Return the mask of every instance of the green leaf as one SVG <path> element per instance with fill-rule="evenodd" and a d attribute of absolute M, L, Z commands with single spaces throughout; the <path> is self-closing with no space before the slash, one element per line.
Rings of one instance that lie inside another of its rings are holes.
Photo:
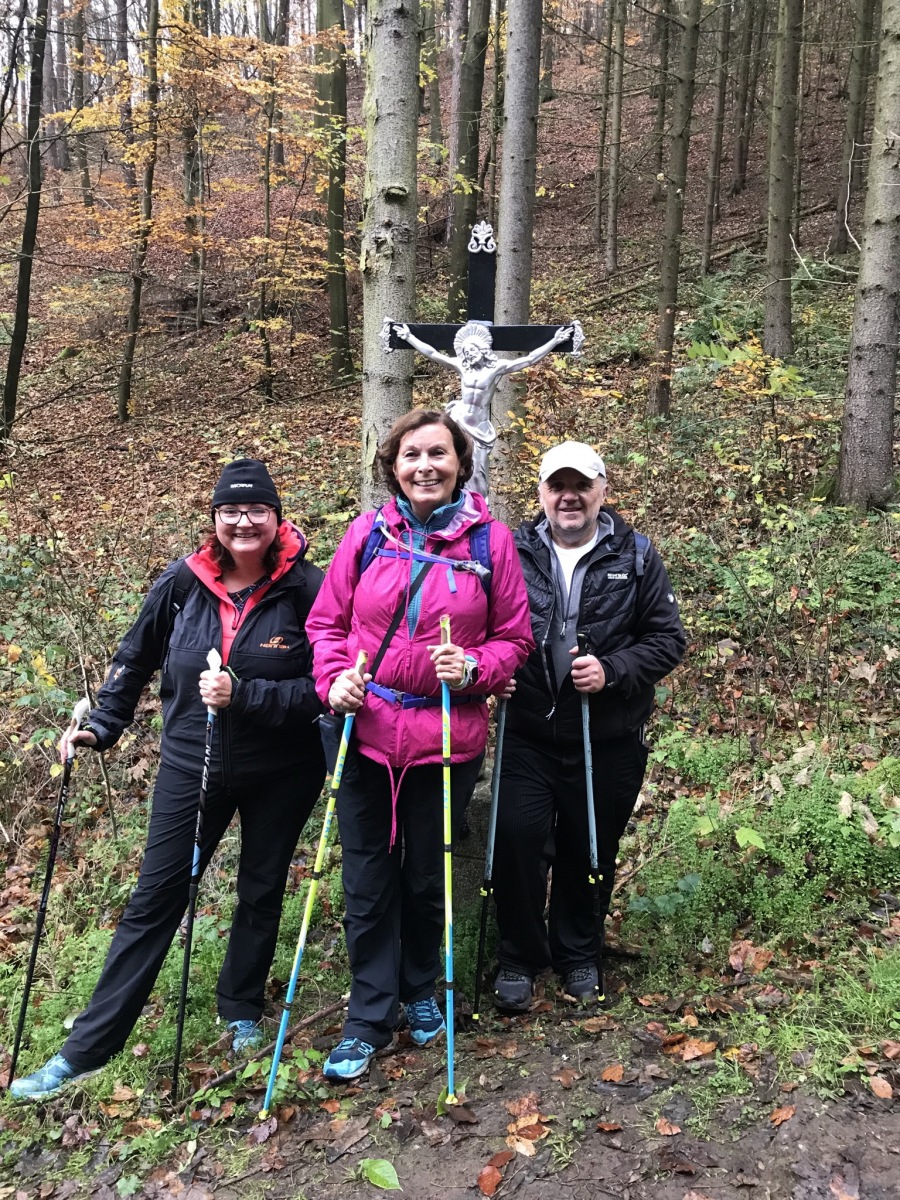
<path fill-rule="evenodd" d="M 707 815 L 698 819 L 695 827 L 695 831 L 702 836 L 708 836 L 718 830 L 718 823 L 711 816 Z"/>
<path fill-rule="evenodd" d="M 375 1186 L 383 1190 L 402 1190 L 394 1167 L 388 1160 L 367 1158 L 360 1160 L 358 1165 L 362 1176 Z"/>
<path fill-rule="evenodd" d="M 749 845 L 753 845 L 765 851 L 765 844 L 761 836 L 753 829 L 749 827 L 741 827 L 736 830 L 735 836 L 739 847 L 743 848 Z"/>
<path fill-rule="evenodd" d="M 116 1185 L 116 1189 L 120 1196 L 127 1197 L 135 1195 L 140 1185 L 140 1178 L 136 1175 L 121 1176 Z"/>

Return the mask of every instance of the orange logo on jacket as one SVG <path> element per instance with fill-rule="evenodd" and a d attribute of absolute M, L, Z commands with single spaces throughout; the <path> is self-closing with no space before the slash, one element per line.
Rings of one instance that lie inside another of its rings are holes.
<path fill-rule="evenodd" d="M 260 648 L 267 649 L 272 649 L 288 651 L 291 647 L 284 644 L 284 640 L 282 636 L 278 635 L 273 637 L 268 641 L 260 644 Z"/>

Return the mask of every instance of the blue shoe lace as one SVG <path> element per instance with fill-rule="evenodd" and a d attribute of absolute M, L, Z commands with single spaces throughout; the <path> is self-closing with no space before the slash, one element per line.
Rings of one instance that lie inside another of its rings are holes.
<path fill-rule="evenodd" d="M 229 1022 L 226 1027 L 228 1032 L 232 1033 L 232 1051 L 236 1054 L 260 1048 L 264 1043 L 264 1034 L 257 1020 L 241 1019 Z"/>

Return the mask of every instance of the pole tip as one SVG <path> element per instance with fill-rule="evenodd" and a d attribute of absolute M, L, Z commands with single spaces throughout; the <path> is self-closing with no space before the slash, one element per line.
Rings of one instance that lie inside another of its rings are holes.
<path fill-rule="evenodd" d="M 266 1108 L 262 1108 L 259 1113 L 257 1119 L 258 1121 L 262 1122 L 268 1119 L 269 1114 L 269 1110 Z"/>

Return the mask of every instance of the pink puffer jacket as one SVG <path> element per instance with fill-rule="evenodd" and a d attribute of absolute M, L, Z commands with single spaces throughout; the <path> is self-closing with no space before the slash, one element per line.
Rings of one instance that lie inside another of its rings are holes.
<path fill-rule="evenodd" d="M 380 685 L 420 696 L 440 697 L 440 688 L 427 647 L 440 643 L 440 616 L 450 614 L 451 640 L 478 661 L 478 680 L 461 695 L 499 694 L 533 648 L 528 600 L 512 535 L 506 525 L 493 520 L 481 495 L 466 490 L 463 505 L 447 527 L 428 536 L 425 552 L 456 559 L 471 559 L 468 532 L 477 524 L 490 523 L 491 578 L 489 599 L 475 573 L 448 570 L 438 564 L 431 567 L 419 593 L 421 608 L 413 637 L 402 619 L 375 677 Z M 360 559 L 376 514 L 370 511 L 353 520 L 337 551 L 305 625 L 313 648 L 317 695 L 325 702 L 336 676 L 353 665 L 362 649 L 374 660 L 402 595 L 409 590 L 411 560 L 375 555 L 360 580 Z M 442 761 L 441 707 L 403 709 L 369 692 L 355 720 L 354 735 L 363 754 L 394 769 Z M 488 730 L 488 705 L 478 700 L 451 708 L 451 757 L 454 762 L 470 761 L 484 751 Z M 409 545 L 410 528 L 392 499 L 381 511 L 388 533 Z M 450 573 L 457 591 L 450 588 Z"/>

